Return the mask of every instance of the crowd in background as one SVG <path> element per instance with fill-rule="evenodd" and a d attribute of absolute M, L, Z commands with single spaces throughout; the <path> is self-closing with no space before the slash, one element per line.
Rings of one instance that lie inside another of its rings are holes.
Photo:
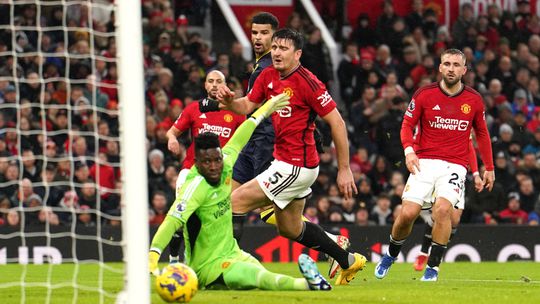
<path fill-rule="evenodd" d="M 489 6 L 485 15 L 475 16 L 471 5 L 465 3 L 451 28 L 438 24 L 436 12 L 423 6 L 422 1 L 414 0 L 412 12 L 405 16 L 397 16 L 390 1 L 384 3 L 383 14 L 373 23 L 366 14 L 361 15 L 349 36 L 342 38 L 343 46 L 336 77 L 319 29 L 312 25 L 300 8 L 283 25 L 305 33 L 306 40 L 301 63 L 331 88 L 338 88 L 333 93 L 347 122 L 351 147 L 351 167 L 360 193 L 350 200 L 341 197 L 336 182 L 336 162 L 328 128 L 322 121 L 316 121 L 326 147 L 321 155 L 320 173 L 305 209 L 305 217 L 320 224 L 388 225 L 392 223 L 400 207 L 400 199 L 407 176 L 399 135 L 403 115 L 410 98 L 417 88 L 438 80 L 439 53 L 450 47 L 462 49 L 467 58 L 468 71 L 462 80 L 481 94 L 485 102 L 488 128 L 492 137 L 496 179 L 493 191 L 475 192 L 468 181 L 463 223 L 493 223 L 538 224 L 540 211 L 540 83 L 540 18 L 529 11 L 528 1 L 518 1 L 517 13 L 503 12 L 496 5 Z M 16 5 L 12 19 L 8 5 L 0 5 L 0 25 L 41 26 L 70 25 L 71 31 L 0 30 L 0 225 L 18 226 L 23 221 L 30 224 L 70 225 L 76 223 L 92 227 L 98 218 L 107 224 L 119 225 L 121 187 L 116 56 L 113 12 L 95 9 L 89 17 L 87 7 L 76 3 L 67 7 L 43 6 L 38 17 L 36 5 Z M 242 45 L 232 40 L 228 52 L 215 53 L 210 41 L 193 28 L 203 24 L 208 15 L 206 1 L 153 0 L 142 2 L 144 22 L 143 37 L 150 218 L 151 225 L 160 224 L 174 199 L 176 179 L 190 138 L 182 136 L 183 149 L 179 158 L 168 151 L 166 133 L 186 105 L 205 96 L 204 77 L 209 70 L 218 69 L 226 76 L 228 86 L 242 97 L 254 63 L 242 58 Z M 248 217 L 252 224 L 261 223 L 256 213 Z M 16 206 L 23 206 L 29 212 L 19 213 Z"/>

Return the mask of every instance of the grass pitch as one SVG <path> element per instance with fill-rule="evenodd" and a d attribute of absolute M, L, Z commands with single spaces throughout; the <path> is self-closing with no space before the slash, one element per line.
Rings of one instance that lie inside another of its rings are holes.
<path fill-rule="evenodd" d="M 303 303 L 315 304 L 320 303 L 470 303 L 478 304 L 483 303 L 540 303 L 540 263 L 526 262 L 491 263 L 485 262 L 477 264 L 460 262 L 458 263 L 443 263 L 438 282 L 419 282 L 422 273 L 413 271 L 411 264 L 394 264 L 387 278 L 378 281 L 373 275 L 374 264 L 370 264 L 347 286 L 335 286 L 331 292 L 274 292 L 254 290 L 250 291 L 199 291 L 191 303 L 248 303 L 252 304 Z M 94 264 L 76 266 L 72 264 L 54 265 L 0 265 L 0 303 L 10 304 L 14 303 L 92 303 L 115 303 L 114 295 L 121 290 L 123 285 L 122 263 L 107 263 L 100 273 L 99 267 Z M 300 274 L 296 264 L 271 263 L 265 265 L 269 270 L 298 277 Z M 152 279 L 152 303 L 164 303 L 154 291 Z M 325 273 L 328 267 L 326 263 L 319 263 L 319 269 Z M 23 294 L 20 282 L 25 277 L 26 286 Z M 73 286 L 78 283 L 80 287 L 76 293 Z M 100 287 L 105 292 L 100 295 L 97 291 Z M 78 267 L 78 276 L 74 274 Z M 46 301 L 49 294 L 51 301 Z M 98 285 L 101 277 L 102 284 Z"/>

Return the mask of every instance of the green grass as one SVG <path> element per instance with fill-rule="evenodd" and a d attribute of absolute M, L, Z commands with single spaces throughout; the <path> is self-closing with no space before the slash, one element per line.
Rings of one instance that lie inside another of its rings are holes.
<path fill-rule="evenodd" d="M 422 274 L 413 270 L 411 264 L 395 264 L 388 277 L 383 280 L 376 280 L 373 275 L 374 264 L 369 264 L 349 286 L 336 286 L 332 292 L 288 292 L 248 291 L 199 291 L 191 303 L 247 303 L 254 304 L 273 303 L 307 303 L 311 304 L 326 303 L 470 303 L 478 304 L 483 303 L 540 303 L 540 263 L 526 262 L 492 263 L 487 262 L 476 264 L 462 262 L 442 264 L 439 281 L 435 283 L 425 283 L 418 280 Z M 51 290 L 51 303 L 115 303 L 112 297 L 100 297 L 95 291 L 80 289 L 74 301 L 74 289 L 70 286 L 74 280 L 73 276 L 74 264 L 62 265 L 27 265 L 26 283 L 46 282 L 50 271 L 50 283 L 57 287 Z M 21 286 L 5 287 L 6 283 L 19 282 L 24 268 L 20 265 L 0 265 L 0 304 L 21 303 Z M 111 295 L 120 291 L 123 285 L 123 278 L 120 271 L 124 265 L 117 263 L 109 263 L 103 271 L 103 289 Z M 78 283 L 90 288 L 98 288 L 99 271 L 97 265 L 80 265 L 79 276 L 75 279 Z M 46 303 L 47 288 L 33 285 L 25 288 L 26 303 Z M 296 264 L 285 264 L 274 263 L 265 265 L 269 270 L 294 276 L 299 276 Z M 157 294 L 152 292 L 152 303 L 163 303 Z M 322 262 L 318 267 L 325 272 L 328 266 Z"/>

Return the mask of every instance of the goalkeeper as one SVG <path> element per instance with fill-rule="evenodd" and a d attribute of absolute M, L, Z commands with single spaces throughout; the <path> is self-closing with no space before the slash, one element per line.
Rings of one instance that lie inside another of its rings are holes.
<path fill-rule="evenodd" d="M 319 272 L 313 260 L 304 254 L 299 257 L 300 270 L 305 278 L 296 278 L 267 271 L 253 256 L 241 250 L 233 237 L 231 202 L 231 181 L 232 169 L 238 155 L 258 124 L 274 112 L 289 104 L 287 94 L 281 94 L 269 100 L 239 127 L 231 139 L 222 150 L 217 136 L 212 133 L 201 133 L 195 140 L 195 165 L 191 169 L 175 201 L 153 239 L 149 254 L 149 271 L 155 275 L 159 274 L 158 261 L 161 254 L 175 232 L 182 227 L 186 246 L 186 263 L 197 272 L 200 287 L 212 288 L 245 289 L 258 288 L 268 290 L 328 290 L 332 288 Z"/>

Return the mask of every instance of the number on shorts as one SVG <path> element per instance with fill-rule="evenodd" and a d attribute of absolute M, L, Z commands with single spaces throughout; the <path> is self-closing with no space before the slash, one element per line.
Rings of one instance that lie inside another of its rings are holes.
<path fill-rule="evenodd" d="M 449 181 L 449 183 L 459 187 L 459 184 L 455 181 L 457 181 L 459 177 L 457 173 L 453 173 L 451 174 L 452 178 Z"/>
<path fill-rule="evenodd" d="M 276 184 L 279 180 L 279 179 L 283 177 L 279 172 L 275 172 L 272 176 L 268 177 L 270 178 L 268 179 L 271 184 Z"/>

